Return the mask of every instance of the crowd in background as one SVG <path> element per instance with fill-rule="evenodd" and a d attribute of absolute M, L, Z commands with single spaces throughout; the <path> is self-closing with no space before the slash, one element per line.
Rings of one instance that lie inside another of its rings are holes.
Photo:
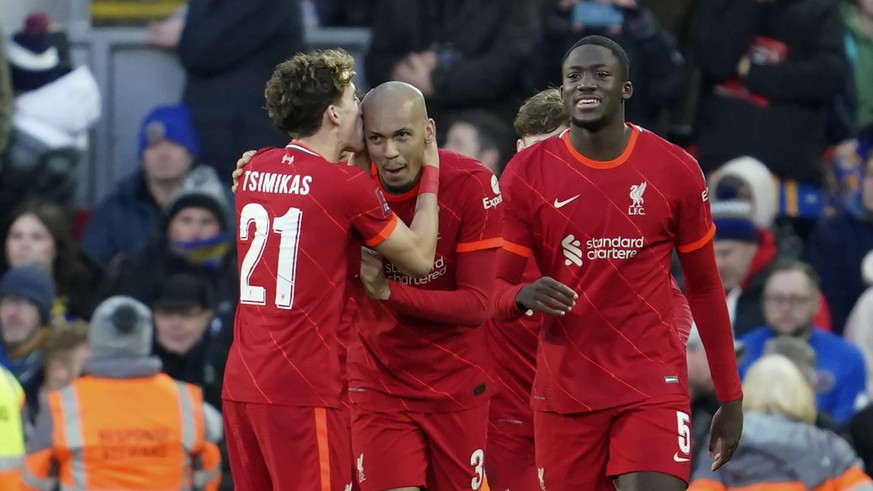
<path fill-rule="evenodd" d="M 354 1 L 192 0 L 171 2 L 173 16 L 151 14 L 154 46 L 176 51 L 187 74 L 187 88 L 179 104 L 154 108 L 131 139 L 138 140 L 140 166 L 87 212 L 87 224 L 79 227 L 72 219 L 76 167 L 87 147 L 88 131 L 100 117 L 100 92 L 87 66 L 73 66 L 62 28 L 42 13 L 32 13 L 17 31 L 0 36 L 7 63 L 0 63 L 0 329 L 0 363 L 11 371 L 25 392 L 28 421 L 34 425 L 49 396 L 78 377 L 90 353 L 95 309 L 112 296 L 130 296 L 149 308 L 153 327 L 149 351 L 169 377 L 201 387 L 204 401 L 219 410 L 224 361 L 229 348 L 239 284 L 234 242 L 235 218 L 229 180 L 237 158 L 245 150 L 287 143 L 263 112 L 263 85 L 276 63 L 305 48 L 303 26 L 367 26 L 372 38 L 364 63 L 367 86 L 400 79 L 422 90 L 443 146 L 479 160 L 498 175 L 514 152 L 512 122 L 519 105 L 538 90 L 560 85 L 561 55 L 584 34 L 601 34 L 616 40 L 629 54 L 634 93 L 627 105 L 627 119 L 680 145 L 697 158 L 709 181 L 717 260 L 734 329 L 739 366 L 752 399 L 745 440 L 731 466 L 745 466 L 744 482 L 734 482 L 699 466 L 700 489 L 737 489 L 773 475 L 765 465 L 793 461 L 784 479 L 814 485 L 823 481 L 803 459 L 777 458 L 816 445 L 842 475 L 860 459 L 873 469 L 873 292 L 873 40 L 873 0 L 358 0 Z M 718 406 L 699 337 L 692 335 L 687 345 L 696 459 L 703 459 L 708 424 Z"/>

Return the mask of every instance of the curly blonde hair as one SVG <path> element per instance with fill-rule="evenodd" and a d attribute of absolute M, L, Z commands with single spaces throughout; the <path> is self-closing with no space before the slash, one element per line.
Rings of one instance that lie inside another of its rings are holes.
<path fill-rule="evenodd" d="M 570 118 L 567 113 L 559 90 L 555 88 L 548 88 L 527 99 L 519 109 L 513 125 L 517 136 L 521 138 L 528 136 L 551 133 L 563 125 L 569 125 Z"/>
<path fill-rule="evenodd" d="M 281 130 L 296 138 L 314 135 L 320 128 L 324 111 L 331 105 L 338 103 L 355 75 L 353 57 L 341 48 L 307 53 L 299 53 L 278 65 L 266 85 L 265 90 L 266 110 L 273 123 Z"/>

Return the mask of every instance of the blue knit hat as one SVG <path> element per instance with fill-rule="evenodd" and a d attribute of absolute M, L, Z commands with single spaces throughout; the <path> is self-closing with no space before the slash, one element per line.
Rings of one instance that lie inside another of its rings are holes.
<path fill-rule="evenodd" d="M 27 299 L 36 305 L 43 322 L 47 323 L 51 317 L 51 312 L 55 297 L 55 288 L 52 278 L 42 269 L 36 266 L 23 266 L 7 271 L 0 280 L 0 298 L 15 296 Z"/>
<path fill-rule="evenodd" d="M 151 144 L 166 140 L 176 143 L 186 148 L 189 153 L 195 158 L 199 156 L 199 147 L 189 111 L 185 105 L 173 105 L 171 106 L 159 106 L 152 110 L 143 121 L 140 129 L 138 154 L 141 156 L 146 147 Z"/>
<path fill-rule="evenodd" d="M 751 204 L 745 201 L 737 200 L 730 200 L 728 201 L 717 201 L 712 204 L 711 208 L 713 220 L 716 228 L 715 240 L 733 240 L 758 244 L 759 240 L 757 228 L 752 219 L 752 208 Z"/>
<path fill-rule="evenodd" d="M 15 90 L 24 92 L 37 89 L 55 80 L 63 75 L 59 51 L 53 43 L 49 33 L 50 20 L 44 12 L 33 12 L 26 18 L 23 31 L 16 32 L 7 45 L 5 55 L 9 62 L 12 85 Z"/>

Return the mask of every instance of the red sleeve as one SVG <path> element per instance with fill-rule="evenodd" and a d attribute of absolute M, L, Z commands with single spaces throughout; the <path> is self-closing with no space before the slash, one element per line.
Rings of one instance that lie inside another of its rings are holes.
<path fill-rule="evenodd" d="M 485 249 L 458 254 L 456 269 L 456 290 L 424 290 L 390 281 L 391 294 L 386 304 L 396 311 L 437 322 L 466 327 L 476 327 L 484 323 L 488 317 L 488 301 L 492 293 L 497 249 Z"/>
<path fill-rule="evenodd" d="M 353 227 L 357 230 L 365 244 L 369 247 L 373 247 L 383 242 L 396 228 L 398 219 L 388 204 L 381 191 L 375 184 L 370 176 L 355 168 L 346 168 L 350 175 L 346 182 L 345 202 L 348 215 Z"/>
<path fill-rule="evenodd" d="M 522 316 L 526 312 L 517 307 L 516 298 L 519 292 L 525 285 L 520 283 L 528 258 L 506 249 L 501 249 L 497 254 L 497 277 L 490 308 L 490 316 L 502 321 L 514 320 Z"/>
<path fill-rule="evenodd" d="M 710 241 L 693 251 L 680 253 L 679 258 L 685 278 L 687 299 L 706 352 L 716 391 L 717 398 L 721 401 L 731 401 L 743 397 L 737 366 L 733 337 L 722 285 L 716 265 L 713 245 Z"/>
<path fill-rule="evenodd" d="M 534 195 L 530 185 L 520 172 L 530 165 L 517 155 L 507 165 L 500 179 L 500 186 L 505 197 L 503 215 L 503 231 L 504 241 L 503 248 L 498 252 L 497 267 L 497 277 L 494 294 L 491 300 L 490 310 L 491 316 L 499 320 L 513 320 L 522 316 L 525 312 L 517 307 L 515 300 L 519 292 L 525 285 L 521 284 L 522 278 L 527 262 L 532 255 L 532 232 L 529 221 L 528 198 Z"/>

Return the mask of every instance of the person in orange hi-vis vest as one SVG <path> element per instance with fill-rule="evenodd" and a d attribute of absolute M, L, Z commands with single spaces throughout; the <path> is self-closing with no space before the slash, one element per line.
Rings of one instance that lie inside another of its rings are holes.
<path fill-rule="evenodd" d="M 109 490 L 217 490 L 220 479 L 220 453 L 215 443 L 222 437 L 221 417 L 216 410 L 203 402 L 200 389 L 190 384 L 175 381 L 161 372 L 160 360 L 150 356 L 152 341 L 151 313 L 145 305 L 129 297 L 114 296 L 100 304 L 93 315 L 88 338 L 93 354 L 85 363 L 85 375 L 63 389 L 50 393 L 38 417 L 33 436 L 28 443 L 22 480 L 24 490 L 40 490 L 50 479 L 57 479 L 62 490 L 88 491 Z"/>

